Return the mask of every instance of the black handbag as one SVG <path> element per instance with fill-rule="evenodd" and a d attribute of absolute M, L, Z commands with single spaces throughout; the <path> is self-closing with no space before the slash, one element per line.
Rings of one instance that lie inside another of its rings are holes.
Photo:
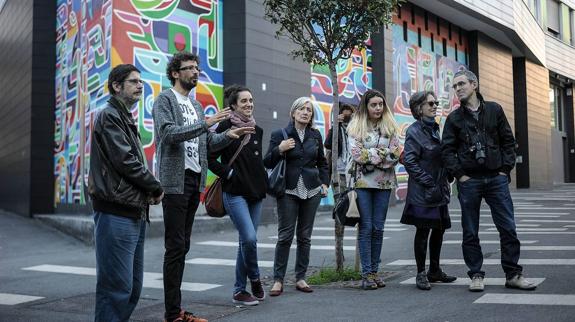
<path fill-rule="evenodd" d="M 268 170 L 268 187 L 267 192 L 268 194 L 277 198 L 283 197 L 285 193 L 286 185 L 285 173 L 286 171 L 286 161 L 285 156 L 275 165 L 274 169 Z M 284 128 L 282 132 L 284 140 L 288 138 Z"/>
<path fill-rule="evenodd" d="M 359 213 L 357 205 L 357 197 L 356 193 L 355 188 L 349 188 L 340 194 L 338 199 L 335 204 L 332 212 L 332 216 L 336 221 L 337 223 L 341 225 L 354 227 L 359 223 L 360 219 Z M 353 184 L 355 184 L 356 178 L 357 165 L 356 163 L 354 169 L 352 170 L 354 174 L 353 179 L 354 179 Z M 351 179 L 349 186 L 353 185 L 352 184 Z"/>

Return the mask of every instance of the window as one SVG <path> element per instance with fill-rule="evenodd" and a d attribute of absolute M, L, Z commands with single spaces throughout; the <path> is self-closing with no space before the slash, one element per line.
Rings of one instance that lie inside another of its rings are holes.
<path fill-rule="evenodd" d="M 551 116 L 551 127 L 559 131 L 564 131 L 564 103 L 563 99 L 564 89 L 561 87 L 551 83 L 549 91 L 549 96 Z"/>
<path fill-rule="evenodd" d="M 558 1 L 554 0 L 547 0 L 547 24 L 548 30 L 554 37 L 559 37 L 560 29 L 560 6 Z"/>

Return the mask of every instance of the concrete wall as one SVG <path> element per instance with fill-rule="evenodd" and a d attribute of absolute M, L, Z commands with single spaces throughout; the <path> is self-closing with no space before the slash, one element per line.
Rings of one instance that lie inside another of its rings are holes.
<path fill-rule="evenodd" d="M 551 138 L 549 98 L 549 74 L 546 68 L 528 61 L 526 61 L 527 97 L 527 108 L 529 136 L 529 156 L 530 188 L 538 188 L 551 187 L 552 183 L 551 172 Z"/>
<path fill-rule="evenodd" d="M 8 0 L 0 13 L 0 84 L 3 99 L 0 110 L 0 179 L 0 208 L 26 215 L 41 212 L 50 212 L 53 202 L 52 155 L 53 111 L 54 43 L 53 39 L 55 22 L 55 4 L 50 1 L 28 1 Z"/>

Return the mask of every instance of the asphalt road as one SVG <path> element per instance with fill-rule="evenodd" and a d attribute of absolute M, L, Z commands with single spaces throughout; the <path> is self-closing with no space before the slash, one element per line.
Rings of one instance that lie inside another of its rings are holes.
<path fill-rule="evenodd" d="M 255 307 L 239 307 L 231 303 L 234 280 L 234 265 L 237 248 L 237 234 L 234 230 L 194 234 L 184 277 L 183 303 L 185 308 L 213 321 L 575 321 L 575 185 L 561 185 L 550 191 L 521 190 L 513 193 L 519 238 L 522 242 L 521 262 L 526 276 L 540 284 L 536 290 L 530 292 L 506 289 L 503 285 L 504 275 L 500 265 L 499 239 L 486 204 L 482 213 L 480 234 L 485 257 L 486 289 L 481 293 L 468 292 L 467 267 L 463 264 L 460 244 L 461 234 L 460 219 L 456 197 L 450 206 L 453 226 L 446 234 L 442 254 L 442 267 L 447 273 L 460 277 L 453 285 L 434 284 L 431 291 L 419 291 L 414 284 L 415 271 L 412 246 L 414 228 L 398 224 L 403 205 L 391 208 L 387 215 L 382 261 L 387 287 L 374 291 L 363 291 L 352 285 L 317 286 L 314 293 L 304 294 L 287 285 L 283 296 L 267 299 Z M 95 283 L 95 260 L 93 248 L 34 220 L 0 212 L 0 321 L 93 321 Z M 164 239 L 147 239 L 145 254 L 145 285 L 139 305 L 132 317 L 134 321 L 161 321 L 163 317 L 163 296 L 161 277 Z M 310 265 L 312 270 L 334 265 L 332 219 L 326 215 L 319 215 L 316 220 Z M 269 282 L 272 269 L 276 231 L 276 225 L 261 226 L 258 234 L 260 269 L 265 280 Z M 353 265 L 355 241 L 355 231 L 349 228 L 346 232 L 346 264 Z M 294 249 L 288 267 L 288 278 L 293 277 Z"/>

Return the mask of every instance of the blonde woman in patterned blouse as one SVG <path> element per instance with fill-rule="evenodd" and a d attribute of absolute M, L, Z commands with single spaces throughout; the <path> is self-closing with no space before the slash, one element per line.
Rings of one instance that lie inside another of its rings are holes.
<path fill-rule="evenodd" d="M 397 182 L 394 168 L 399 159 L 400 151 L 400 143 L 398 139 L 398 127 L 382 93 L 375 90 L 368 90 L 362 97 L 357 111 L 348 127 L 348 141 L 353 162 L 348 165 L 352 185 L 356 188 L 358 208 L 360 213 L 358 240 L 362 271 L 362 289 L 371 290 L 384 287 L 385 283 L 378 275 L 378 270 L 383 240 L 383 232 L 391 191 L 397 187 Z"/>

